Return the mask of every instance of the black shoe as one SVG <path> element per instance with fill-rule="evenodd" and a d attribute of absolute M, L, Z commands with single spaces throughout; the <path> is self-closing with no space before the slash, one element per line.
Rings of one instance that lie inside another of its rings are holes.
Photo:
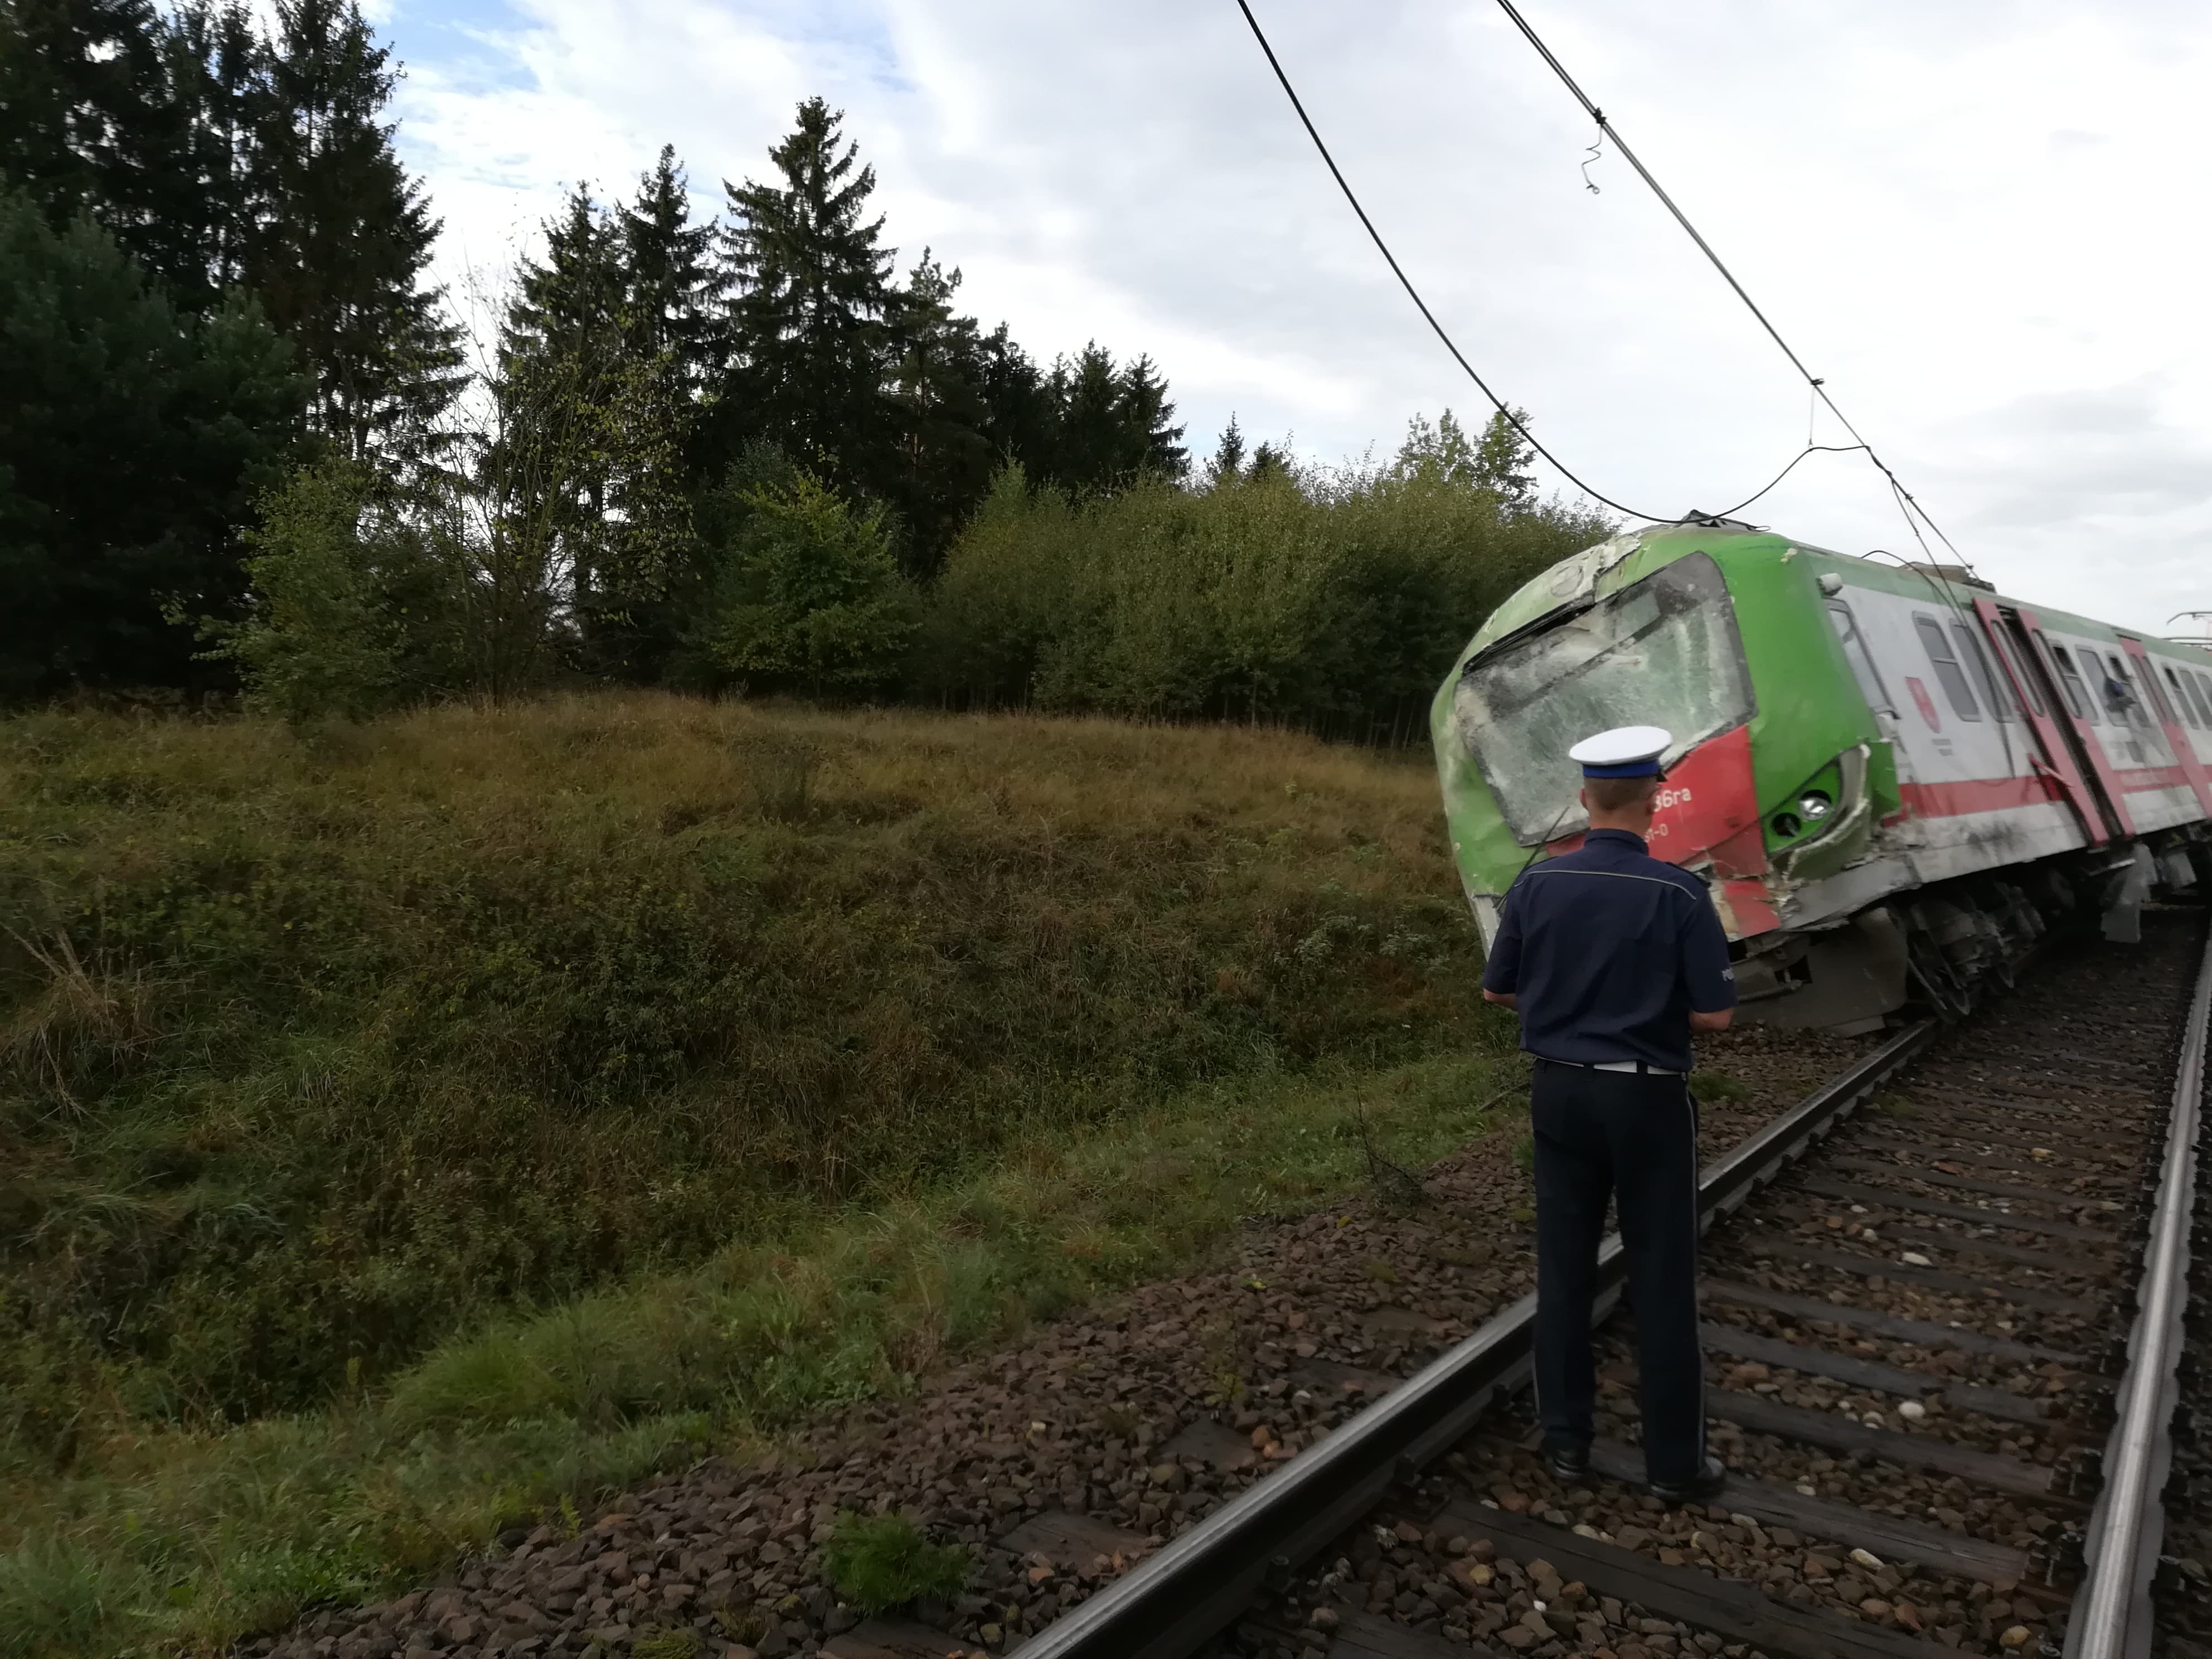
<path fill-rule="evenodd" d="M 1545 1454 L 1549 1469 L 1554 1478 L 1563 1485 L 1572 1486 L 1585 1481 L 1590 1473 L 1591 1455 L 1588 1444 L 1548 1447 Z"/>
<path fill-rule="evenodd" d="M 1655 1480 L 1649 1483 L 1649 1492 L 1670 1508 L 1692 1503 L 1709 1503 L 1725 1489 L 1728 1480 L 1728 1469 L 1717 1457 L 1708 1455 L 1705 1459 L 1701 1470 L 1689 1480 L 1679 1484 L 1663 1483 Z"/>

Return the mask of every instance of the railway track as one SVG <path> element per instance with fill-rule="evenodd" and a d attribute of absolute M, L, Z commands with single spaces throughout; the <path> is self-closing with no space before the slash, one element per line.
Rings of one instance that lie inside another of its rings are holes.
<path fill-rule="evenodd" d="M 1529 1297 L 1024 1645 L 1025 1659 L 1172 1659 L 1204 1651 L 1328 1659 L 1441 1659 L 1471 1652 L 1892 1659 L 1936 1649 L 2109 1656 L 2149 1651 L 2148 1585 L 2157 1562 L 2189 1241 L 2212 961 L 2196 917 L 2170 913 L 2148 931 L 2136 975 L 2115 981 L 2106 958 L 2053 963 L 1998 1006 L 1954 1031 L 1912 1028 L 1707 1170 L 1705 1304 L 1715 1443 L 1737 1474 L 1717 1504 L 1668 1512 L 1640 1494 L 1631 1345 L 1612 1317 L 1601 1346 L 1607 1392 L 1592 1482 L 1562 1491 L 1545 1471 L 1516 1395 L 1528 1371 Z M 927 1632 L 879 1623 L 830 1642 L 836 1659 L 947 1652 Z"/>

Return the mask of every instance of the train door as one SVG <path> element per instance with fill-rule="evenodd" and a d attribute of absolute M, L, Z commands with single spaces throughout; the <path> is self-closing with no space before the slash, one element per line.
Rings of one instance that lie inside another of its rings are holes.
<path fill-rule="evenodd" d="M 2133 832 L 2121 793 L 2098 742 L 2085 723 L 2090 711 L 2075 686 L 2061 682 L 2034 614 L 2020 608 L 2002 611 L 1991 599 L 1978 595 L 1972 602 L 2043 751 L 2037 768 L 2073 808 L 2093 846 Z M 2094 791 L 2086 779 L 2094 775 L 2100 788 Z"/>
<path fill-rule="evenodd" d="M 2197 757 L 2193 747 L 2157 677 L 2157 671 L 2139 638 L 2123 635 L 2120 641 L 2151 712 L 2157 716 L 2179 769 L 2197 797 L 2201 811 L 2207 819 L 2212 819 L 2212 780 Z"/>

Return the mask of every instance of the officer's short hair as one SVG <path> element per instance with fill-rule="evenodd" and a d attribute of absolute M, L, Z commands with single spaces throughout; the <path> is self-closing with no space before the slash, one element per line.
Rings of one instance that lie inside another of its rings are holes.
<path fill-rule="evenodd" d="M 1599 811 L 1613 812 L 1640 801 L 1658 790 L 1662 779 L 1653 776 L 1623 778 L 1586 778 L 1583 785 L 1590 807 Z"/>

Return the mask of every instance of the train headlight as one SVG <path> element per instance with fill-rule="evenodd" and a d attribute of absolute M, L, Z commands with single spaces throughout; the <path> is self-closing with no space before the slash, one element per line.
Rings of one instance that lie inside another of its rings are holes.
<path fill-rule="evenodd" d="M 1812 789 L 1802 796 L 1798 805 L 1798 811 L 1807 821 L 1818 821 L 1828 815 L 1833 805 L 1831 797 L 1825 792 Z"/>

